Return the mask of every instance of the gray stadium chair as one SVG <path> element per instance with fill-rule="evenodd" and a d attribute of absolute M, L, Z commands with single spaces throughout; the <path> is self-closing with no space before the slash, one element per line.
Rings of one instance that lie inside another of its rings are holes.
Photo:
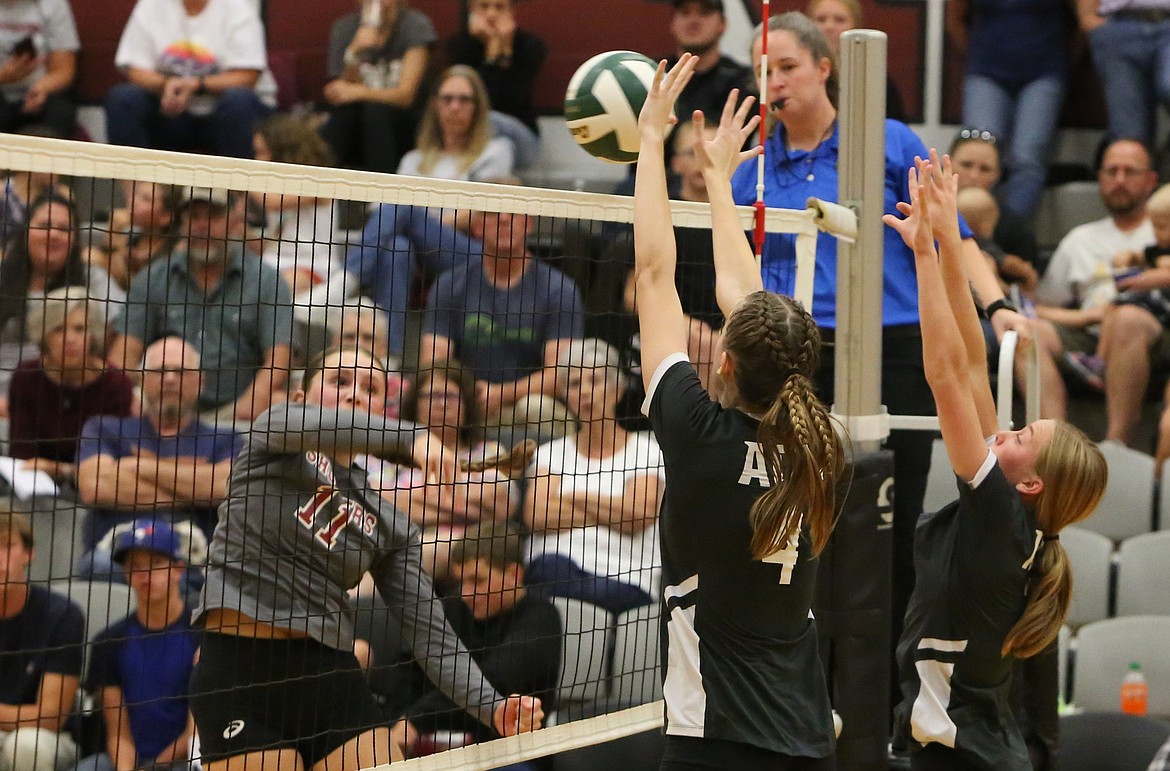
<path fill-rule="evenodd" d="M 73 567 L 84 552 L 82 537 L 84 520 L 89 511 L 76 503 L 63 498 L 46 498 L 38 497 L 18 504 L 18 509 L 28 514 L 32 524 L 34 543 L 34 558 L 29 571 L 29 577 L 32 582 L 65 581 L 73 576 Z"/>
<path fill-rule="evenodd" d="M 1155 476 L 1153 458 L 1145 453 L 1128 448 L 1116 442 L 1102 442 L 1099 446 L 1107 461 L 1109 470 L 1109 481 L 1104 495 L 1094 514 L 1078 526 L 1100 533 L 1117 542 L 1152 530 L 1154 480 Z"/>
<path fill-rule="evenodd" d="M 565 638 L 562 659 L 562 671 L 558 693 L 558 711 L 563 712 L 572 705 L 604 699 L 608 693 L 608 685 L 606 681 L 609 636 L 612 617 L 608 611 L 590 604 L 570 599 L 556 597 L 551 600 L 560 616 Z"/>
<path fill-rule="evenodd" d="M 1061 533 L 1060 542 L 1069 556 L 1073 575 L 1073 593 L 1066 623 L 1076 628 L 1088 623 L 1101 620 L 1110 616 L 1110 598 L 1113 551 L 1113 542 L 1105 536 L 1079 527 L 1067 527 Z"/>
<path fill-rule="evenodd" d="M 660 604 L 656 603 L 618 615 L 615 634 L 612 699 L 619 704 L 631 706 L 651 702 L 662 698 L 662 685 L 659 667 L 661 650 L 659 629 L 660 619 Z"/>
<path fill-rule="evenodd" d="M 957 499 L 956 478 L 946 451 L 944 441 L 940 438 L 936 438 L 933 443 L 930 468 L 924 500 L 924 511 L 933 512 L 938 510 L 947 504 Z"/>
<path fill-rule="evenodd" d="M 1170 463 L 1164 463 L 1161 473 L 1159 489 L 1158 514 L 1157 528 L 1160 530 L 1170 530 Z"/>
<path fill-rule="evenodd" d="M 1060 718 L 1060 746 L 1057 767 L 1060 771 L 1145 771 L 1161 746 L 1170 735 L 1170 723 L 1150 717 L 1140 717 L 1113 712 L 1090 712 L 1081 714 L 1065 715 Z"/>
<path fill-rule="evenodd" d="M 1170 530 L 1136 536 L 1123 541 L 1118 552 L 1117 616 L 1140 615 L 1170 615 L 1170 594 L 1167 590 L 1170 585 Z"/>
<path fill-rule="evenodd" d="M 1075 661 L 1073 671 L 1073 702 L 1077 707 L 1091 711 L 1119 711 L 1120 686 L 1131 662 L 1139 662 L 1149 686 L 1148 711 L 1153 716 L 1170 716 L 1170 656 L 1166 656 L 1167 642 L 1170 638 L 1170 616 L 1130 616 L 1103 620 L 1086 625 L 1080 629 L 1075 638 Z"/>
<path fill-rule="evenodd" d="M 90 642 L 104 629 L 130 614 L 137 607 L 133 591 L 127 585 L 107 582 L 93 582 L 73 580 L 52 583 L 50 589 L 65 595 L 78 604 L 86 618 L 86 637 Z"/>

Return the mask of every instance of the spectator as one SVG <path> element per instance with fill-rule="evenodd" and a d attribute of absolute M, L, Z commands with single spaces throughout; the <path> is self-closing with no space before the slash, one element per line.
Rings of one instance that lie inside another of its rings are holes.
<path fill-rule="evenodd" d="M 429 291 L 420 352 L 420 366 L 457 357 L 475 376 L 477 401 L 487 420 L 499 415 L 503 407 L 525 396 L 543 393 L 555 396 L 555 367 L 564 345 L 583 336 L 582 296 L 573 281 L 555 268 L 533 258 L 526 245 L 531 219 L 523 214 L 492 212 L 472 216 L 473 235 L 482 236 L 482 260 L 444 272 Z"/>
<path fill-rule="evenodd" d="M 268 224 L 265 235 L 262 257 L 280 271 L 292 289 L 293 296 L 304 297 L 307 291 L 328 281 L 335 271 L 343 269 L 344 247 L 335 239 L 335 203 L 332 199 L 266 194 L 259 197 L 259 204 L 267 212 Z M 282 114 L 269 117 L 260 123 L 254 137 L 254 153 L 256 160 L 324 167 L 334 166 L 333 154 L 318 132 L 305 119 Z"/>
<path fill-rule="evenodd" d="M 80 44 L 72 10 L 67 0 L 11 0 L 0 4 L 0 131 L 8 133 L 31 123 L 41 124 L 61 137 L 72 137 L 76 127 L 76 106 L 69 92 L 75 79 L 77 54 Z"/>
<path fill-rule="evenodd" d="M 9 171 L 4 179 L 3 192 L 0 198 L 0 251 L 7 248 L 26 223 L 29 203 L 51 188 L 64 199 L 72 200 L 72 191 L 61 176 L 48 173 L 24 171 Z M 39 130 L 34 124 L 16 133 L 24 135 L 60 138 L 49 130 Z"/>
<path fill-rule="evenodd" d="M 112 87 L 106 104 L 109 141 L 113 144 L 179 150 L 209 150 L 219 155 L 251 158 L 253 126 L 275 106 L 275 83 L 268 72 L 264 29 L 255 4 L 244 0 L 138 0 L 122 33 L 115 60 L 129 81 Z"/>
<path fill-rule="evenodd" d="M 216 509 L 224 498 L 232 460 L 241 443 L 234 433 L 202 422 L 194 412 L 201 384 L 200 358 L 192 345 L 177 337 L 166 337 L 149 345 L 141 365 L 142 415 L 129 417 L 99 416 L 86 422 L 79 442 L 77 475 L 80 500 L 93 509 L 85 525 L 83 544 L 88 553 L 82 559 L 78 571 L 88 577 L 122 579 L 122 574 L 112 566 L 113 529 L 144 517 L 153 517 L 180 528 L 205 545 L 216 525 Z M 192 525 L 200 531 L 202 539 L 191 531 Z M 198 561 L 188 553 L 187 563 Z"/>
<path fill-rule="evenodd" d="M 627 384 L 616 349 L 596 338 L 572 342 L 558 359 L 558 390 L 580 421 L 579 432 L 539 447 L 524 507 L 525 522 L 532 531 L 527 572 L 529 586 L 542 596 L 564 596 L 598 605 L 616 614 L 654 602 L 658 595 L 657 517 L 664 462 L 652 432 L 628 432 L 617 423 L 616 406 Z"/>
<path fill-rule="evenodd" d="M 700 59 L 691 80 L 680 96 L 676 109 L 678 116 L 690 117 L 695 109 L 701 110 L 708 119 L 717 122 L 730 90 L 738 88 L 742 97 L 755 92 L 755 80 L 751 67 L 739 63 L 722 53 L 720 41 L 726 29 L 723 0 L 672 0 L 674 11 L 670 24 L 670 32 L 675 44 L 674 56 L 668 59 L 672 66 L 683 53 L 690 53 Z"/>
<path fill-rule="evenodd" d="M 46 472 L 58 482 L 74 482 L 78 439 L 87 420 L 98 415 L 129 416 L 134 398 L 132 382 L 122 371 L 107 367 L 104 357 L 105 325 L 99 305 L 89 299 L 84 287 L 65 287 L 49 291 L 44 298 L 29 301 L 26 328 L 30 339 L 38 342 L 41 357 L 20 362 L 9 386 L 10 430 L 10 455 L 26 460 L 26 466 Z"/>
<path fill-rule="evenodd" d="M 1117 290 L 1112 274 L 1112 259 L 1121 252 L 1140 251 L 1154 242 L 1154 231 L 1145 207 L 1158 181 L 1147 148 L 1133 140 L 1117 140 L 1106 147 L 1098 173 L 1099 192 L 1109 217 L 1075 227 L 1061 241 L 1048 264 L 1037 291 L 1037 311 L 1050 325 L 1037 325 L 1038 340 L 1056 357 L 1062 357 L 1090 385 L 1100 390 L 1103 371 L 1084 366 L 1087 362 L 1080 354 L 1098 350 L 1098 326 Z M 1136 367 L 1137 381 L 1118 373 L 1106 397 L 1110 437 L 1125 440 L 1144 394 L 1149 358 L 1148 351 L 1136 361 L 1146 363 L 1145 378 Z M 1136 309 L 1123 311 L 1115 322 L 1123 330 L 1137 316 Z M 1140 350 L 1156 340 L 1147 334 L 1132 338 Z M 1122 386 L 1140 389 L 1134 393 L 1122 392 Z"/>
<path fill-rule="evenodd" d="M 121 180 L 120 187 L 125 205 L 112 211 L 109 220 L 109 229 L 104 243 L 91 244 L 87 257 L 88 263 L 104 269 L 122 290 L 128 290 L 132 279 L 153 260 L 172 251 L 177 240 L 177 195 L 173 186 L 135 180 Z"/>
<path fill-rule="evenodd" d="M 968 128 L 960 131 L 953 140 L 949 150 L 955 173 L 958 177 L 960 189 L 976 187 L 995 193 L 1001 177 L 1002 165 L 998 141 L 995 135 L 988 131 Z M 1028 263 L 1038 270 L 1042 267 L 1039 258 L 1039 250 L 1033 228 L 1029 221 L 1007 209 L 1002 209 L 993 237 L 1006 253 L 1013 255 Z"/>
<path fill-rule="evenodd" d="M 1048 161 L 1064 97 L 1073 20 L 1068 0 L 1028 0 L 1024 2 L 1005 2 L 1001 0 L 956 0 L 946 5 L 946 29 L 954 48 L 967 54 L 963 93 L 963 123 L 986 128 L 1006 144 L 1006 177 L 1000 192 L 1004 208 L 1025 219 L 1033 218 L 1038 208 L 1046 181 Z"/>
<path fill-rule="evenodd" d="M 466 29 L 459 30 L 447 43 L 448 56 L 452 64 L 462 64 L 474 68 L 484 81 L 489 101 L 493 108 L 489 116 L 496 134 L 512 141 L 517 168 L 527 168 L 539 158 L 540 143 L 533 93 L 536 79 L 547 55 L 547 47 L 544 41 L 534 33 L 518 28 L 514 12 L 514 0 L 470 0 Z"/>
<path fill-rule="evenodd" d="M 112 362 L 133 366 L 142 359 L 143 347 L 168 334 L 177 334 L 199 349 L 203 370 L 203 390 L 196 405 L 201 412 L 213 413 L 216 421 L 249 421 L 276 401 L 283 400 L 289 365 L 292 318 L 290 289 L 277 272 L 250 253 L 233 237 L 232 226 L 241 220 L 228 191 L 216 188 L 188 188 L 180 208 L 182 241 L 167 260 L 157 260 L 132 281 L 125 312 L 116 326 L 121 335 L 115 342 L 111 354 Z"/>
<path fill-rule="evenodd" d="M 340 166 L 390 173 L 396 170 L 402 156 L 414 143 L 415 121 L 414 110 L 430 59 L 430 45 L 438 39 L 430 19 L 420 11 L 407 7 L 406 0 L 364 0 L 362 5 L 371 9 L 368 21 L 356 12 L 345 15 L 334 23 L 330 34 L 327 70 L 330 81 L 325 85 L 324 96 L 330 107 L 329 119 L 322 130 Z"/>
<path fill-rule="evenodd" d="M 835 58 L 840 59 L 840 34 L 863 26 L 863 10 L 859 0 L 810 0 L 804 11 L 817 25 L 826 39 Z M 886 86 L 886 117 L 905 122 L 908 118 L 904 103 L 895 81 L 887 77 Z"/>
<path fill-rule="evenodd" d="M 34 542 L 30 520 L 23 514 L 0 510 L 0 768 L 16 771 L 66 771 L 77 761 L 77 746 L 64 728 L 78 689 L 85 638 L 85 619 L 80 609 L 69 599 L 40 585 L 30 584 L 27 573 L 34 556 Z"/>
<path fill-rule="evenodd" d="M 77 215 L 72 202 L 50 186 L 29 204 L 27 221 L 0 261 L 0 393 L 7 394 L 11 376 L 19 361 L 35 357 L 38 353 L 26 327 L 28 300 L 65 286 L 83 286 L 93 301 L 120 301 L 124 295 L 101 268 L 83 264 Z M 100 319 L 103 325 L 109 316 L 107 303 Z M 7 415 L 6 397 L 1 413 Z"/>
<path fill-rule="evenodd" d="M 442 599 L 447 620 L 486 676 L 502 693 L 525 693 L 540 697 L 542 705 L 555 707 L 555 691 L 560 673 L 562 638 L 561 622 L 555 607 L 526 590 L 522 556 L 521 535 L 515 525 L 501 522 L 480 524 L 455 546 L 452 557 L 459 583 L 459 595 Z M 403 721 L 395 729 L 396 735 L 419 736 L 413 743 L 413 756 L 435 752 L 435 731 L 454 733 L 454 741 L 443 741 L 443 748 L 499 738 L 498 734 L 473 719 L 427 681 L 424 692 L 407 709 Z M 508 765 L 506 771 L 532 771 L 538 767 L 528 762 Z"/>
<path fill-rule="evenodd" d="M 514 163 L 511 142 L 501 137 L 493 137 L 489 115 L 491 107 L 483 81 L 475 70 L 465 65 L 455 65 L 444 71 L 422 117 L 416 147 L 404 156 L 398 168 L 398 174 L 446 179 L 482 181 L 511 175 Z"/>
<path fill-rule="evenodd" d="M 1170 107 L 1170 64 L 1165 55 L 1170 39 L 1170 0 L 1079 0 L 1077 6 L 1081 28 L 1088 38 L 1095 65 L 1102 82 L 1108 117 L 1108 135 L 1111 140 L 1131 139 L 1153 148 L 1157 106 Z"/>
<path fill-rule="evenodd" d="M 86 758 L 77 767 L 77 771 L 113 771 L 126 768 L 185 769 L 195 725 L 189 713 L 187 691 L 197 649 L 196 633 L 190 626 L 190 611 L 181 597 L 180 587 L 185 568 L 179 536 L 164 522 L 145 518 L 137 521 L 118 538 L 113 558 L 124 570 L 126 581 L 134 590 L 137 603 L 134 613 L 103 630 L 94 640 L 86 686 L 100 706 L 106 734 L 106 752 Z"/>
<path fill-rule="evenodd" d="M 395 505 L 423 530 L 424 563 L 438 583 L 448 576 L 448 553 L 452 543 L 458 541 L 469 526 L 482 521 L 506 520 L 519 505 L 519 490 L 504 473 L 494 469 L 476 472 L 459 471 L 451 481 L 427 480 L 421 469 L 404 468 L 398 476 L 394 496 Z M 480 411 L 476 399 L 474 378 L 457 361 L 436 361 L 417 374 L 403 405 L 402 418 L 433 431 L 442 444 L 462 461 L 475 461 L 495 456 L 501 448 L 496 442 L 484 440 Z"/>

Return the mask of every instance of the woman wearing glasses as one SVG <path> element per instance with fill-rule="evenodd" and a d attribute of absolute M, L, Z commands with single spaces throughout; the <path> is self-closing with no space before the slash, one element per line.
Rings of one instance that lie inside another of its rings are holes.
<path fill-rule="evenodd" d="M 485 85 L 477 71 L 465 65 L 454 65 L 444 72 L 422 118 L 415 149 L 405 155 L 398 169 L 400 174 L 458 180 L 486 181 L 511 176 L 513 168 L 513 150 L 509 140 L 494 136 L 489 118 L 490 106 Z"/>

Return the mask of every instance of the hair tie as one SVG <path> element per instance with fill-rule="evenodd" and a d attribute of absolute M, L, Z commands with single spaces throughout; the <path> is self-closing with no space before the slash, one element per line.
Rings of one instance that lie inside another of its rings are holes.
<path fill-rule="evenodd" d="M 1044 542 L 1059 541 L 1060 537 L 1059 534 L 1054 534 L 1052 535 L 1043 535 L 1041 539 L 1043 543 Z"/>

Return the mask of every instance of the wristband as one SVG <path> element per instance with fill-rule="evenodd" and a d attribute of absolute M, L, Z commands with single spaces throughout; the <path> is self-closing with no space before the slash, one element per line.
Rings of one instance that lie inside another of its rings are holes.
<path fill-rule="evenodd" d="M 997 311 L 1007 309 L 1018 313 L 1018 309 L 1007 297 L 1002 297 L 987 305 L 984 312 L 989 321 Z"/>

